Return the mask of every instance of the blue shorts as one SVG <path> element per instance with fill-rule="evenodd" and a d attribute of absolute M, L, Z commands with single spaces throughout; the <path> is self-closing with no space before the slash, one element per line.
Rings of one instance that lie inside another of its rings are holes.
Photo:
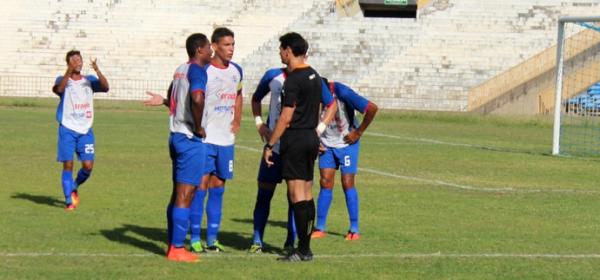
<path fill-rule="evenodd" d="M 360 141 L 343 148 L 335 148 L 325 147 L 328 149 L 319 156 L 319 168 L 322 169 L 332 168 L 333 169 L 340 169 L 342 174 L 357 174 L 358 164 Z"/>
<path fill-rule="evenodd" d="M 206 143 L 206 159 L 204 165 L 204 175 L 209 175 L 207 174 L 215 175 L 223 180 L 233 179 L 234 151 L 234 145 L 226 146 L 222 146 Z"/>
<path fill-rule="evenodd" d="M 272 183 L 276 184 L 282 182 L 282 164 L 281 159 L 279 154 L 273 152 L 271 160 L 275 163 L 270 167 L 268 167 L 263 157 L 261 157 L 260 164 L 257 181 L 265 183 Z"/>
<path fill-rule="evenodd" d="M 73 160 L 73 154 L 76 153 L 79 160 L 82 161 L 93 161 L 95 154 L 95 139 L 93 131 L 90 127 L 89 131 L 85 134 L 81 134 L 76 132 L 61 125 L 59 125 L 58 134 L 58 142 L 57 161 L 61 162 Z"/>
<path fill-rule="evenodd" d="M 199 186 L 203 173 L 201 168 L 204 164 L 206 150 L 205 145 L 199 137 L 193 136 L 192 138 L 188 138 L 185 134 L 179 133 L 171 133 L 169 140 L 169 144 L 170 156 L 172 160 L 173 176 L 174 183 L 186 184 L 195 186 Z"/>

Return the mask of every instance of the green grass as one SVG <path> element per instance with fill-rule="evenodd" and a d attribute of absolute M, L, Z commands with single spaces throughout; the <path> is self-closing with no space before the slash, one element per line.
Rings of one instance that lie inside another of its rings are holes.
<path fill-rule="evenodd" d="M 0 210 L 0 278 L 171 279 L 178 277 L 194 278 L 327 279 L 413 279 L 533 279 L 573 279 L 596 278 L 600 270 L 600 231 L 599 158 L 549 157 L 551 142 L 551 120 L 540 118 L 483 117 L 468 114 L 383 111 L 362 140 L 359 177 L 356 184 L 361 198 L 361 241 L 349 243 L 342 239 L 348 225 L 343 193 L 337 180 L 328 225 L 329 237 L 312 242 L 316 258 L 312 263 L 289 264 L 277 263 L 275 255 L 248 256 L 245 251 L 251 243 L 253 209 L 256 193 L 256 174 L 260 154 L 247 148 L 236 149 L 235 178 L 227 183 L 220 239 L 229 251 L 217 256 L 203 256 L 199 264 L 178 264 L 165 261 L 165 208 L 170 191 L 170 163 L 167 147 L 168 127 L 166 111 L 162 108 L 145 108 L 138 103 L 97 100 L 95 126 L 97 159 L 92 177 L 81 189 L 82 206 L 72 213 L 63 212 L 60 182 L 61 165 L 55 162 L 57 124 L 53 117 L 57 99 L 32 99 L 0 98 Z M 277 190 L 264 240 L 272 253 L 278 252 L 285 238 L 286 203 L 284 190 Z M 237 140 L 239 147 L 262 148 L 249 115 L 249 108 L 245 108 L 246 116 Z"/>

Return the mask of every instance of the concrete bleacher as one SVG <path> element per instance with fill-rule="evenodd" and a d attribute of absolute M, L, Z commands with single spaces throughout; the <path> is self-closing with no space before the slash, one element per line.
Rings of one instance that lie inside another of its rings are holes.
<path fill-rule="evenodd" d="M 265 0 L 261 1 L 235 0 L 212 1 L 124 0 L 100 1 L 51 0 L 41 2 L 27 1 L 8 1 L 0 12 L 0 95 L 51 96 L 46 84 L 19 87 L 20 77 L 44 77 L 36 80 L 44 83 L 64 71 L 64 54 L 71 48 L 80 49 L 86 58 L 97 57 L 101 67 L 113 85 L 109 98 L 140 99 L 146 90 L 163 92 L 175 67 L 186 60 L 184 42 L 189 33 L 200 32 L 209 34 L 215 26 L 229 26 L 236 34 L 236 52 L 233 59 L 245 68 L 245 93 L 250 95 L 265 70 L 281 66 L 278 54 L 278 37 L 289 30 L 304 34 L 310 44 L 309 61 L 323 76 L 346 83 L 385 108 L 466 111 L 469 91 L 551 46 L 556 40 L 557 18 L 564 15 L 591 15 L 600 9 L 598 0 L 453 0 L 418 1 L 421 5 L 417 19 L 365 18 L 359 14 L 352 17 L 338 17 L 333 0 Z"/>

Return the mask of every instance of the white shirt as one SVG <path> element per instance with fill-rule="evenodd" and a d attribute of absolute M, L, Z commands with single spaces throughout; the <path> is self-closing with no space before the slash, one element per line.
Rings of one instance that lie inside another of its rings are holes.
<path fill-rule="evenodd" d="M 243 76 L 241 67 L 231 61 L 226 68 L 220 68 L 211 64 L 206 68 L 208 79 L 206 89 L 204 115 L 203 114 L 202 126 L 206 133 L 205 143 L 208 143 L 221 146 L 229 146 L 234 144 L 235 140 L 235 136 L 231 130 L 235 112 L 235 103 L 237 96 L 242 90 L 242 80 Z"/>

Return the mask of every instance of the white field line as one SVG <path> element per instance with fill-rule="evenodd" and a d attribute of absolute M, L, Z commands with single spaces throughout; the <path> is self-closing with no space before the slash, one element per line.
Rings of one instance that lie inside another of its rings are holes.
<path fill-rule="evenodd" d="M 358 258 L 397 258 L 408 259 L 419 258 L 423 259 L 442 258 L 458 259 L 459 258 L 484 259 L 586 259 L 600 259 L 600 254 L 536 254 L 514 253 L 445 253 L 438 252 L 434 253 L 392 253 L 370 254 L 339 254 L 333 255 L 331 254 L 315 255 L 315 259 L 335 259 Z M 161 255 L 149 253 L 82 253 L 38 252 L 26 252 L 16 253 L 0 252 L 0 257 L 5 258 L 22 258 L 45 257 L 61 257 L 76 258 L 80 257 L 89 258 L 132 258 L 165 257 Z M 224 253 L 220 254 L 202 254 L 201 258 L 228 258 L 247 259 L 245 258 L 276 257 L 280 255 L 276 254 L 266 253 L 260 254 L 238 253 Z"/>
<path fill-rule="evenodd" d="M 407 140 L 423 142 L 435 144 L 454 146 L 466 147 L 485 148 L 484 146 L 468 144 L 447 142 L 433 139 L 423 138 L 406 137 L 400 136 L 390 135 L 381 133 L 371 132 L 365 132 L 366 135 L 370 135 L 374 136 L 390 138 L 394 139 Z"/>
<path fill-rule="evenodd" d="M 410 176 L 400 175 L 369 168 L 360 168 L 359 166 L 358 170 L 364 172 L 370 173 L 382 176 L 424 183 L 464 190 L 483 192 L 506 193 L 565 193 L 588 194 L 600 194 L 600 191 L 569 189 L 521 189 L 509 187 L 503 188 L 494 188 L 478 187 L 453 183 L 434 179 L 428 179 Z M 262 150 L 255 148 L 237 144 L 234 147 L 254 152 L 262 153 Z"/>

